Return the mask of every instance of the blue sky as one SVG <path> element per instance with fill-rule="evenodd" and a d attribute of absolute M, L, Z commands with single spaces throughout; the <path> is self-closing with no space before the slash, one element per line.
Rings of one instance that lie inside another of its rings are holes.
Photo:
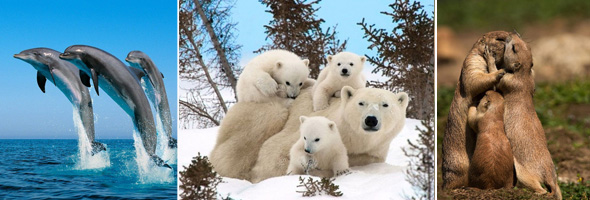
<path fill-rule="evenodd" d="M 391 8 L 387 6 L 394 1 L 381 1 L 335 0 L 324 0 L 319 3 L 320 8 L 317 12 L 317 16 L 324 19 L 325 23 L 322 25 L 324 29 L 337 25 L 337 37 L 342 40 L 348 39 L 347 50 L 360 55 L 375 55 L 375 52 L 367 49 L 369 43 L 363 37 L 364 33 L 361 28 L 357 23 L 362 21 L 363 16 L 368 24 L 376 24 L 376 28 L 383 28 L 390 31 L 394 26 L 393 26 L 391 17 L 379 13 L 382 11 L 392 12 Z M 264 27 L 272 18 L 272 14 L 264 12 L 267 8 L 256 1 L 247 1 L 241 0 L 236 2 L 233 12 L 233 17 L 234 21 L 238 22 L 237 28 L 239 32 L 237 42 L 243 45 L 242 50 L 242 60 L 249 60 L 256 56 L 253 52 L 270 41 L 265 41 L 266 36 Z M 434 0 L 420 0 L 420 2 L 431 16 L 434 9 Z"/>
<path fill-rule="evenodd" d="M 17 1 L 3 3 L 0 7 L 0 72 L 0 139 L 24 138 L 71 139 L 77 138 L 72 119 L 72 107 L 66 97 L 49 81 L 44 95 L 36 84 L 36 70 L 29 64 L 11 57 L 16 53 L 29 48 L 46 47 L 61 51 L 74 44 L 84 44 L 94 46 L 109 52 L 125 63 L 124 59 L 131 50 L 140 50 L 149 55 L 163 73 L 174 124 L 173 129 L 176 138 L 177 100 L 177 1 L 40 1 L 25 3 Z M 96 139 L 132 139 L 132 123 L 130 118 L 103 90 L 98 97 L 95 91 L 91 91 L 94 105 Z"/>

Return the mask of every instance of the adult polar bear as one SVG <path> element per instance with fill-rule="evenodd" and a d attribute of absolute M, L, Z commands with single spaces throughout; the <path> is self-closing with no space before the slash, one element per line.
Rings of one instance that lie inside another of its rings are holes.
<path fill-rule="evenodd" d="M 406 93 L 395 94 L 386 90 L 370 88 L 363 88 L 356 90 L 346 85 L 341 92 L 341 98 L 331 98 L 329 105 L 326 109 L 312 113 L 312 105 L 311 90 L 304 90 L 290 107 L 288 120 L 282 130 L 265 141 L 258 153 L 258 157 L 250 175 L 250 181 L 256 183 L 271 177 L 284 175 L 289 165 L 289 151 L 291 147 L 300 137 L 299 128 L 299 119 L 300 115 L 313 116 L 324 116 L 336 123 L 348 152 L 350 166 L 360 166 L 372 163 L 384 162 L 391 142 L 403 128 L 409 99 Z M 266 116 L 271 119 L 274 116 Z"/>

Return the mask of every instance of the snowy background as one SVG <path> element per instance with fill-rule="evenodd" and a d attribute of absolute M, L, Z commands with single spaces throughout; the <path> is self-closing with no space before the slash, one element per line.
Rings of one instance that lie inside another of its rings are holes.
<path fill-rule="evenodd" d="M 406 125 L 396 138 L 391 142 L 389 152 L 385 163 L 378 163 L 360 167 L 352 167 L 352 173 L 347 175 L 337 177 L 334 182 L 339 186 L 343 196 L 338 198 L 329 196 L 302 197 L 301 193 L 296 193 L 302 188 L 297 188 L 299 175 L 275 177 L 268 179 L 254 185 L 248 181 L 223 177 L 223 181 L 218 186 L 218 193 L 224 197 L 229 194 L 231 198 L 247 200 L 250 199 L 407 199 L 407 197 L 416 196 L 414 192 L 415 188 L 407 181 L 404 174 L 409 160 L 400 149 L 408 146 L 408 139 L 414 141 L 418 139 L 419 132 L 416 129 L 417 126 L 424 129 L 419 120 L 411 119 L 406 119 Z M 196 156 L 199 151 L 203 155 L 209 156 L 214 146 L 217 136 L 218 127 L 206 129 L 197 129 L 179 130 L 178 137 L 178 161 L 179 171 L 184 170 L 184 167 L 189 165 L 192 158 Z M 319 180 L 318 176 L 313 179 Z M 309 176 L 302 176 L 306 178 Z"/>

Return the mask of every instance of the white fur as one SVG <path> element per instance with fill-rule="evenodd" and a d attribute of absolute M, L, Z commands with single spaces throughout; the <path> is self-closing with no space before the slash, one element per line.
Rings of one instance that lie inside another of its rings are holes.
<path fill-rule="evenodd" d="M 349 86 L 355 89 L 364 88 L 366 84 L 365 76 L 362 73 L 363 68 L 366 57 L 348 52 L 341 52 L 335 55 L 328 55 L 327 60 L 328 64 L 320 73 L 318 77 L 317 82 L 314 86 L 312 95 L 314 111 L 322 110 L 329 106 L 328 102 L 331 96 L 340 97 L 340 90 L 345 86 Z M 342 72 L 346 71 L 346 73 Z"/>
<path fill-rule="evenodd" d="M 349 171 L 348 158 L 346 148 L 342 142 L 341 138 L 335 123 L 324 117 L 309 117 L 301 116 L 300 119 L 301 123 L 300 130 L 301 134 L 300 138 L 292 147 L 290 151 L 290 163 L 286 174 L 307 174 L 316 169 L 323 171 L 328 170 L 333 173 L 328 177 L 343 174 Z"/>
<path fill-rule="evenodd" d="M 309 69 L 308 67 L 309 59 L 303 59 L 291 52 L 283 50 L 270 50 L 252 59 L 244 68 L 238 80 L 236 88 L 239 102 L 268 102 L 277 97 L 284 98 L 294 98 L 299 95 L 301 87 L 308 81 Z"/>
<path fill-rule="evenodd" d="M 406 111 L 409 99 L 406 93 L 395 94 L 386 90 L 370 88 L 363 88 L 356 90 L 345 85 L 341 92 L 341 98 L 331 98 L 329 106 L 323 110 L 313 112 L 312 105 L 311 91 L 305 89 L 298 98 L 294 100 L 289 110 L 289 116 L 281 132 L 275 134 L 266 140 L 260 149 L 257 160 L 251 172 L 251 182 L 257 182 L 272 177 L 284 175 L 289 165 L 290 148 L 296 143 L 300 136 L 299 131 L 300 125 L 299 116 L 323 116 L 335 122 L 340 133 L 342 141 L 347 149 L 349 166 L 362 166 L 372 163 L 384 162 L 391 142 L 402 129 L 405 123 Z M 365 119 L 369 116 L 376 117 L 379 129 L 366 130 Z M 237 132 L 233 134 L 241 134 Z"/>

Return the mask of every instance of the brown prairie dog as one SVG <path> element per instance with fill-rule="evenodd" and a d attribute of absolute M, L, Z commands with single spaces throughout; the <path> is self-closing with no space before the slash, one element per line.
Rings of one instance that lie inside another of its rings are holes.
<path fill-rule="evenodd" d="M 504 69 L 497 69 L 496 66 L 502 67 L 506 39 L 510 33 L 503 31 L 496 31 L 484 34 L 474 45 L 465 60 L 463 66 L 459 80 L 456 87 L 453 101 L 451 105 L 443 140 L 443 162 L 442 166 L 443 180 L 443 189 L 450 189 L 462 187 L 468 185 L 468 173 L 469 163 L 475 147 L 475 135 L 471 129 L 467 127 L 467 114 L 469 108 L 477 97 L 486 91 L 492 89 L 502 78 L 504 74 Z"/>
<path fill-rule="evenodd" d="M 514 186 L 514 164 L 512 151 L 510 147 L 510 143 L 504 131 L 504 99 L 499 93 L 489 90 L 481 100 L 477 107 L 474 106 L 470 107 L 468 117 L 468 124 L 477 133 L 477 138 L 474 152 L 469 167 L 469 186 L 484 189 L 490 189 L 509 188 Z"/>

